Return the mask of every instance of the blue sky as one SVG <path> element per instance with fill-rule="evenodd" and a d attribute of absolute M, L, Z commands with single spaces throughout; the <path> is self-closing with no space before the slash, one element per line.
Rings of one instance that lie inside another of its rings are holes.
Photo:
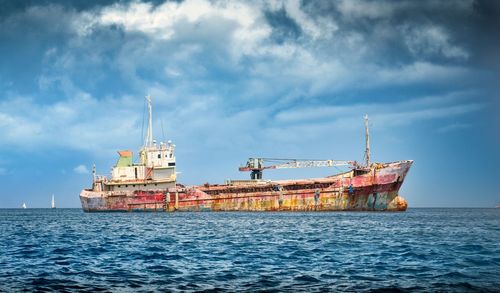
<path fill-rule="evenodd" d="M 79 207 L 78 191 L 91 185 L 90 167 L 95 163 L 99 174 L 108 174 L 117 157 L 117 150 L 130 149 L 136 152 L 141 145 L 145 94 L 151 94 L 154 105 L 155 136 L 158 140 L 171 139 L 177 146 L 179 181 L 186 184 L 220 183 L 229 178 L 247 178 L 248 174 L 236 171 L 250 156 L 353 160 L 362 160 L 364 148 L 363 114 L 371 116 L 372 158 L 376 161 L 416 160 L 401 191 L 411 207 L 491 207 L 500 203 L 500 193 L 496 185 L 500 160 L 499 108 L 500 38 L 500 5 L 495 1 L 217 1 L 192 0 L 177 2 L 146 1 L 0 1 L 0 207 L 19 207 L 23 201 L 32 207 L 48 207 L 53 192 L 60 207 Z M 294 178 L 329 175 L 336 169 L 302 169 L 264 173 L 267 178 Z"/>

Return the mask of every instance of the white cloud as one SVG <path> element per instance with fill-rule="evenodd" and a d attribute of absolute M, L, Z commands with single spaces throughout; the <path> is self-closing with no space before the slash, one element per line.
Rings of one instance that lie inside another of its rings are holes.
<path fill-rule="evenodd" d="M 393 103 L 382 102 L 378 103 L 355 104 L 344 106 L 329 106 L 307 107 L 294 108 L 279 112 L 276 116 L 277 121 L 293 124 L 312 124 L 324 121 L 333 121 L 338 127 L 345 128 L 350 128 L 360 123 L 356 123 L 364 113 L 369 113 L 372 120 L 382 127 L 392 127 L 412 124 L 422 120 L 437 119 L 441 119 L 451 117 L 456 117 L 482 109 L 484 105 L 471 101 L 474 96 L 470 93 L 464 93 L 458 92 L 452 94 L 443 96 L 421 97 L 416 99 Z"/>
<path fill-rule="evenodd" d="M 0 130 L 3 134 L 1 146 L 26 148 L 51 147 L 67 148 L 107 155 L 116 149 L 137 147 L 141 141 L 143 95 L 150 93 L 154 100 L 156 121 L 163 120 L 167 136 L 174 135 L 189 148 L 196 149 L 187 138 L 196 137 L 210 146 L 219 145 L 228 138 L 244 133 L 255 136 L 255 130 L 271 133 L 287 122 L 297 126 L 300 122 L 312 129 L 328 118 L 352 115 L 357 120 L 360 112 L 379 113 L 379 120 L 412 122 L 424 119 L 434 119 L 448 115 L 460 115 L 479 109 L 481 105 L 472 103 L 434 105 L 409 109 L 410 101 L 399 108 L 399 113 L 387 113 L 387 105 L 366 103 L 354 105 L 348 100 L 350 91 L 397 86 L 448 84 L 473 74 L 471 70 L 451 63 L 446 65 L 427 61 L 421 56 L 438 53 L 453 59 L 466 58 L 468 53 L 452 42 L 447 30 L 438 26 L 423 26 L 415 30 L 404 26 L 394 27 L 383 22 L 374 31 L 381 32 L 382 36 L 408 32 L 408 38 L 399 41 L 408 46 L 417 58 L 404 62 L 384 63 L 370 55 L 377 43 L 371 42 L 366 32 L 349 29 L 336 18 L 313 15 L 300 1 L 285 1 L 263 2 L 187 0 L 182 2 L 167 2 L 158 5 L 138 2 L 122 2 L 93 11 L 79 13 L 62 9 L 36 10 L 42 18 L 57 12 L 70 24 L 67 29 L 74 32 L 64 46 L 47 48 L 39 81 L 40 90 L 46 93 L 56 88 L 65 94 L 56 102 L 41 103 L 35 96 L 20 97 L 13 92 L 0 102 Z M 299 27 L 302 34 L 297 39 L 275 42 L 272 38 L 273 28 L 266 19 L 267 10 L 275 11 L 282 10 Z M 338 7 L 344 16 L 384 19 L 404 4 L 385 5 L 369 2 L 364 10 L 350 2 L 343 1 Z M 116 87 L 128 91 L 127 95 L 111 94 L 108 98 L 93 88 L 103 74 L 117 75 Z M 99 30 L 116 26 L 122 28 L 115 40 L 99 39 Z M 344 106 L 325 106 L 333 96 L 345 96 Z M 91 75 L 91 83 L 80 85 L 81 71 Z M 309 100 L 319 101 L 320 107 L 310 106 Z M 243 146 L 245 142 L 229 141 L 233 145 Z M 22 114 L 9 109 L 24 109 Z M 94 65 L 95 71 L 85 70 Z M 243 138 L 246 143 L 252 138 Z"/>
<path fill-rule="evenodd" d="M 467 59 L 469 56 L 465 49 L 451 43 L 449 33 L 446 32 L 444 28 L 436 25 L 411 26 L 407 25 L 403 27 L 403 33 L 405 42 L 412 54 L 418 58 L 422 56 L 431 56 L 435 54 L 441 54 L 445 57 L 450 58 L 463 59 Z"/>
<path fill-rule="evenodd" d="M 116 149 L 120 140 L 126 143 L 132 143 L 134 134 L 139 138 L 140 128 L 139 124 L 141 112 L 134 109 L 128 105 L 129 101 L 128 97 L 117 99 L 106 99 L 98 101 L 84 93 L 67 100 L 62 100 L 52 104 L 40 105 L 32 98 L 26 97 L 13 96 L 6 100 L 0 102 L 0 129 L 4 134 L 1 145 L 8 147 L 19 147 L 23 149 L 37 149 L 45 147 L 57 147 L 98 152 L 101 149 Z M 142 109 L 142 101 L 140 96 L 136 101 L 137 109 Z M 12 110 L 14 109 L 23 109 L 22 112 Z"/>
<path fill-rule="evenodd" d="M 400 41 L 405 42 L 411 52 L 416 56 L 415 60 L 395 65 L 381 65 L 370 46 L 377 46 L 360 31 L 353 31 L 339 25 L 333 18 L 309 14 L 299 1 L 281 1 L 252 3 L 236 1 L 229 2 L 221 1 L 190 0 L 181 2 L 168 2 L 158 5 L 140 2 L 120 3 L 105 7 L 92 16 L 87 12 L 81 14 L 80 21 L 72 19 L 72 23 L 84 22 L 86 34 L 93 29 L 115 25 L 121 26 L 128 34 L 140 33 L 148 37 L 148 41 L 135 43 L 131 41 L 115 49 L 119 52 L 111 64 L 135 87 L 143 91 L 145 87 L 162 87 L 157 84 L 169 79 L 188 80 L 199 82 L 198 78 L 210 77 L 212 70 L 224 69 L 240 75 L 251 74 L 252 78 L 240 85 L 241 89 L 249 87 L 251 83 L 260 83 L 264 86 L 259 88 L 252 87 L 246 92 L 260 94 L 265 91 L 269 97 L 277 94 L 284 95 L 281 91 L 300 86 L 308 96 L 343 90 L 360 85 L 367 88 L 383 85 L 397 85 L 423 82 L 438 83 L 469 74 L 468 70 L 452 64 L 444 65 L 425 61 L 430 54 L 440 54 L 451 59 L 465 59 L 469 54 L 459 46 L 452 44 L 449 35 L 442 27 L 429 25 L 416 27 L 407 25 L 395 27 L 382 23 L 373 28 L 375 32 L 381 32 L 384 36 L 401 35 Z M 302 34 L 298 39 L 276 44 L 271 38 L 273 29 L 266 20 L 266 10 L 276 11 L 281 9 L 300 27 Z M 394 11 L 414 4 L 408 3 L 398 4 L 362 2 L 363 10 L 356 3 L 342 2 L 337 5 L 342 14 L 363 17 L 365 12 L 375 18 L 390 16 Z M 59 52 L 59 57 L 54 62 L 64 77 L 68 71 L 79 70 L 81 55 Z M 156 77 L 155 86 L 138 75 L 138 71 L 151 64 L 162 64 L 163 75 Z M 100 44 L 87 44 L 91 49 L 84 52 L 97 52 L 85 57 L 86 62 L 103 63 L 102 57 L 107 51 L 99 53 Z M 40 84 L 46 87 L 58 82 L 67 87 L 65 80 L 59 76 L 46 74 L 40 77 Z M 83 44 L 79 41 L 75 41 L 76 47 Z"/>
<path fill-rule="evenodd" d="M 309 35 L 314 39 L 321 37 L 322 31 L 316 24 L 313 19 L 304 13 L 300 7 L 301 3 L 299 0 L 292 0 L 290 1 L 285 1 L 285 6 L 287 14 L 300 26 L 305 33 Z"/>
<path fill-rule="evenodd" d="M 408 85 L 425 82 L 426 84 L 444 82 L 464 77 L 471 73 L 471 70 L 464 67 L 449 65 L 441 65 L 428 62 L 422 62 L 418 61 L 404 66 L 392 68 L 377 68 L 371 70 L 370 74 L 373 74 L 372 82 L 368 81 L 369 83 L 373 83 L 387 85 L 407 84 Z"/>
<path fill-rule="evenodd" d="M 77 166 L 72 170 L 76 173 L 79 174 L 88 174 L 89 172 L 89 171 L 85 165 L 79 165 Z"/>
<path fill-rule="evenodd" d="M 453 123 L 441 127 L 437 129 L 437 132 L 440 133 L 446 133 L 466 129 L 471 127 L 471 124 L 463 123 Z"/>
<path fill-rule="evenodd" d="M 401 5 L 406 5 L 403 3 L 395 3 L 392 5 L 388 5 L 388 3 L 380 1 L 376 2 L 372 1 L 341 0 L 338 5 L 339 10 L 345 17 L 352 18 L 361 18 L 366 17 L 374 19 L 379 18 L 387 17 L 393 14 Z"/>
<path fill-rule="evenodd" d="M 175 37 L 179 38 L 183 36 L 175 36 L 184 28 L 186 23 L 192 26 L 193 30 L 199 30 L 221 20 L 225 20 L 228 27 L 233 27 L 232 36 L 233 46 L 243 52 L 250 52 L 264 39 L 270 35 L 271 29 L 263 20 L 262 11 L 257 7 L 236 1 L 230 2 L 211 2 L 204 0 L 189 0 L 178 3 L 174 2 L 166 2 L 157 6 L 147 3 L 133 2 L 129 4 L 117 4 L 103 9 L 99 17 L 99 24 L 104 25 L 121 25 L 127 31 L 145 33 L 154 39 L 167 40 Z"/>

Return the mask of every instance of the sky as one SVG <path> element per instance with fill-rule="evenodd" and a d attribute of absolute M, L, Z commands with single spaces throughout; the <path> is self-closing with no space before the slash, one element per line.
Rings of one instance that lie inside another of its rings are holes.
<path fill-rule="evenodd" d="M 48 207 L 53 193 L 58 207 L 80 207 L 78 192 L 91 186 L 91 170 L 94 163 L 98 174 L 108 175 L 118 157 L 117 150 L 131 149 L 135 155 L 142 144 L 144 133 L 145 94 L 153 99 L 154 135 L 158 141 L 172 140 L 176 145 L 178 182 L 188 185 L 223 182 L 227 179 L 247 179 L 250 175 L 237 170 L 250 157 L 355 160 L 362 161 L 364 149 L 363 114 L 370 116 L 372 161 L 387 162 L 412 159 L 414 163 L 399 193 L 408 200 L 410 207 L 493 207 L 500 203 L 500 192 L 497 186 L 500 161 L 500 1 L 296 1 L 212 1 L 200 0 L 174 1 L 0 1 L 0 208 L 20 207 L 24 201 L 30 207 Z M 336 169 L 315 168 L 265 171 L 264 179 L 320 177 L 336 173 Z"/>

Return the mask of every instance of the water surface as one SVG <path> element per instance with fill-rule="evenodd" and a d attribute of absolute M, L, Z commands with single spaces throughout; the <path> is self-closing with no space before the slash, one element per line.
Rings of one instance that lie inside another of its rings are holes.
<path fill-rule="evenodd" d="M 36 290 L 47 291 L 89 291 L 131 292 L 152 291 L 246 291 L 251 292 L 265 290 L 292 291 L 399 291 L 487 291 L 498 292 L 500 285 L 500 209 L 411 209 L 404 213 L 331 212 L 311 213 L 107 213 L 89 214 L 77 209 L 2 209 L 0 213 L 0 291 Z"/>

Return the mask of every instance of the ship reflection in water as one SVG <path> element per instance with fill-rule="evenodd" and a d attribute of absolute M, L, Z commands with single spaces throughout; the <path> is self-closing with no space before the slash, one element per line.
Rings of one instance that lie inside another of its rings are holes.
<path fill-rule="evenodd" d="M 229 180 L 224 184 L 209 184 L 187 187 L 176 182 L 176 170 L 175 145 L 170 141 L 157 144 L 153 137 L 151 97 L 147 96 L 148 115 L 148 127 L 142 148 L 139 153 L 139 162 L 134 164 L 132 151 L 119 151 L 119 160 L 113 168 L 111 178 L 96 175 L 94 166 L 92 188 L 81 190 L 80 197 L 83 210 L 87 212 L 126 211 L 406 211 L 408 202 L 397 194 L 413 162 L 409 160 L 389 163 L 371 163 L 370 158 L 370 148 L 368 124 L 368 117 L 365 116 L 366 143 L 365 162 L 361 164 L 355 161 L 323 160 L 313 160 L 250 158 L 247 163 L 240 171 L 251 171 L 251 180 Z M 267 169 L 321 167 L 332 167 L 335 166 L 347 166 L 349 171 L 326 177 L 295 180 L 266 180 L 262 178 L 263 171 Z M 264 165 L 270 161 L 279 162 L 273 165 Z"/>

